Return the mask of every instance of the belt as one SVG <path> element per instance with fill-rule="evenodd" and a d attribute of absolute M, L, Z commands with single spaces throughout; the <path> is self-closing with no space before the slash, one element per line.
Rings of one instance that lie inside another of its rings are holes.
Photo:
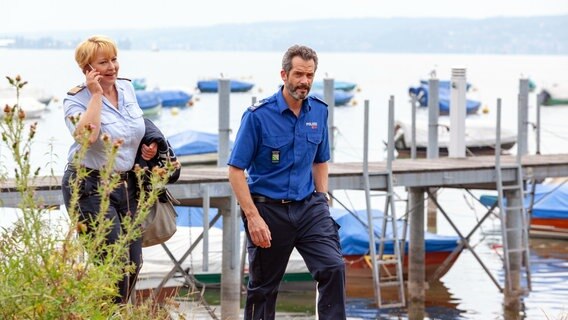
<path fill-rule="evenodd" d="M 119 180 L 122 181 L 128 181 L 130 175 L 135 176 L 133 171 L 127 171 L 119 172 L 113 172 L 118 175 L 119 175 Z M 100 176 L 100 171 L 94 169 L 86 168 L 87 172 L 87 176 L 93 178 L 99 178 Z M 67 170 L 72 171 L 70 172 L 76 173 L 77 171 L 75 168 L 70 165 L 68 165 Z"/>
<path fill-rule="evenodd" d="M 282 199 L 274 199 L 263 196 L 253 195 L 252 198 L 253 202 L 258 203 L 276 204 L 285 205 L 289 205 L 291 204 L 300 202 L 301 201 Z"/>

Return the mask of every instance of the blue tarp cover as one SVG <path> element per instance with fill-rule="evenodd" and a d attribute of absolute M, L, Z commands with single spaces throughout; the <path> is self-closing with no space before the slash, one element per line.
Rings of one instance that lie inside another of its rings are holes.
<path fill-rule="evenodd" d="M 192 155 L 198 154 L 213 153 L 217 152 L 218 144 L 218 134 L 189 130 L 187 130 L 171 136 L 167 138 L 170 143 L 172 148 L 177 156 Z"/>
<path fill-rule="evenodd" d="M 192 99 L 192 95 L 184 91 L 180 90 L 155 90 L 159 97 L 162 102 L 162 107 L 184 106 Z"/>
<path fill-rule="evenodd" d="M 141 109 L 146 109 L 151 108 L 161 103 L 161 100 L 157 92 L 153 91 L 137 90 L 135 92 L 137 100 L 138 103 Z"/>
<path fill-rule="evenodd" d="M 440 113 L 444 114 L 448 114 L 449 110 L 451 91 L 451 81 L 439 81 L 439 101 Z M 429 90 L 429 86 L 427 81 L 422 80 L 420 86 L 416 87 L 409 87 L 409 93 L 415 95 L 418 99 L 420 107 L 427 107 L 428 103 Z M 476 113 L 481 105 L 481 102 L 473 100 L 466 100 L 466 113 L 469 114 Z M 470 88 L 470 84 L 466 84 L 466 91 Z"/>
<path fill-rule="evenodd" d="M 532 217 L 546 219 L 568 219 L 568 184 L 558 185 L 560 184 L 537 184 L 536 187 L 532 215 Z M 490 195 L 483 195 L 480 199 L 483 204 L 489 207 L 497 200 L 496 196 Z M 524 204 L 528 207 L 530 204 L 530 198 L 528 195 L 524 200 Z M 527 190 L 531 190 L 532 186 L 528 185 Z"/>
<path fill-rule="evenodd" d="M 369 253 L 369 247 L 366 209 L 353 212 L 360 219 L 358 219 L 350 213 L 345 210 L 332 208 L 331 215 L 340 226 L 339 233 L 343 255 L 360 255 Z M 452 251 L 458 244 L 459 237 L 455 236 L 450 236 L 438 235 L 427 232 L 425 234 L 425 248 L 426 252 L 447 252 Z M 375 238 L 378 250 L 379 243 L 378 234 L 380 237 L 383 212 L 376 210 L 372 211 L 374 219 L 373 221 L 375 232 Z M 385 243 L 385 254 L 393 254 L 393 242 Z M 397 233 L 399 239 L 402 235 L 402 221 L 397 221 L 398 226 Z M 392 237 L 392 230 L 389 226 L 387 229 L 387 238 Z M 405 246 L 405 250 L 408 251 L 408 240 Z"/>

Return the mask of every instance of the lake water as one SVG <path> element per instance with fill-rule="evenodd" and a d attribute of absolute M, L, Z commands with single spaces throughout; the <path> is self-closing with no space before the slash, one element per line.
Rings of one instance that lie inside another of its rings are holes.
<path fill-rule="evenodd" d="M 528 77 L 539 86 L 565 81 L 568 73 L 568 56 L 446 55 L 334 53 L 319 52 L 320 64 L 316 76 L 318 80 L 326 76 L 339 80 L 356 82 L 359 86 L 352 106 L 335 108 L 335 124 L 337 128 L 335 161 L 340 162 L 362 161 L 363 152 L 363 103 L 366 98 L 370 100 L 370 160 L 384 160 L 384 145 L 387 135 L 387 112 L 389 95 L 395 96 L 396 118 L 409 119 L 411 111 L 407 91 L 409 86 L 417 86 L 420 79 L 427 79 L 434 69 L 439 79 L 449 79 L 453 67 L 467 68 L 467 80 L 476 88 L 468 97 L 480 100 L 490 111 L 487 115 L 477 116 L 481 122 L 495 123 L 495 102 L 498 97 L 503 99 L 503 127 L 516 130 L 517 96 L 520 77 Z M 253 97 L 261 98 L 272 94 L 281 82 L 279 74 L 282 52 L 250 52 L 124 51 L 119 54 L 121 76 L 130 78 L 145 77 L 149 88 L 178 88 L 193 92 L 198 79 L 223 76 L 255 82 L 256 86 L 250 93 L 232 95 L 230 120 L 234 138 L 242 113 L 250 104 Z M 71 137 L 64 125 L 60 103 L 67 90 L 82 82 L 83 78 L 73 59 L 73 51 L 27 50 L 0 50 L 0 76 L 19 74 L 34 87 L 43 89 L 59 98 L 59 102 L 52 103 L 39 122 L 38 132 L 32 155 L 34 165 L 44 168 L 43 173 L 48 174 L 51 167 L 56 174 L 63 172 L 68 147 L 71 143 Z M 505 319 L 502 308 L 503 297 L 470 252 L 465 250 L 452 268 L 439 282 L 432 284 L 427 296 L 427 312 L 430 319 Z M 568 317 L 568 241 L 531 240 L 533 291 L 523 300 L 523 309 L 518 318 L 535 319 L 555 319 Z M 167 136 L 187 129 L 216 132 L 218 123 L 217 94 L 197 94 L 192 107 L 185 108 L 174 114 L 167 110 L 155 121 Z M 541 153 L 568 153 L 568 107 L 542 108 Z M 463 233 L 467 233 L 485 211 L 461 190 L 442 190 L 440 197 L 442 205 Z M 501 239 L 495 235 L 499 227 L 498 222 L 490 219 L 472 239 L 476 251 L 496 277 L 502 279 L 502 262 L 495 248 Z M 349 315 L 355 318 L 375 319 L 392 319 L 405 318 L 405 312 L 379 311 L 369 298 L 351 298 L 349 304 Z M 354 208 L 364 208 L 362 193 L 336 191 L 336 195 Z M 5 147 L 0 146 L 1 169 L 10 172 L 13 166 Z M 440 215 L 437 229 L 444 234 L 456 234 Z M 536 98 L 535 93 L 530 93 L 530 120 L 534 122 Z M 534 134 L 531 129 L 529 140 L 530 151 L 535 151 Z M 7 82 L 1 78 L 0 87 L 7 86 Z"/>

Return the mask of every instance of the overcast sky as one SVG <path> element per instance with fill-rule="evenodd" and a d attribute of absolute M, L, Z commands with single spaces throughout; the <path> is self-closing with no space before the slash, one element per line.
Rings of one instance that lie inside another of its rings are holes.
<path fill-rule="evenodd" d="M 102 0 L 88 1 L 66 0 L 0 0 L 0 33 L 50 31 L 136 28 L 140 29 L 179 26 L 203 26 L 227 23 L 244 23 L 266 21 L 288 21 L 323 18 L 392 17 L 456 17 L 479 18 L 502 16 L 524 16 L 568 14 L 568 0 L 475 0 L 471 1 L 455 0 L 414 0 L 410 1 L 398 0 L 281 0 L 203 0 L 199 1 L 185 0 Z"/>

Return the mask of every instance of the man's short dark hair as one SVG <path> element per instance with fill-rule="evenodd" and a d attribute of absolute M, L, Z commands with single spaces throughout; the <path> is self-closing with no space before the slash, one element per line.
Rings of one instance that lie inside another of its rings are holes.
<path fill-rule="evenodd" d="M 318 63 L 318 59 L 317 54 L 314 50 L 306 46 L 296 45 L 292 45 L 286 52 L 283 57 L 282 62 L 282 68 L 287 74 L 292 68 L 292 59 L 297 56 L 301 57 L 305 61 L 313 60 L 315 64 L 315 72 L 317 69 Z"/>

